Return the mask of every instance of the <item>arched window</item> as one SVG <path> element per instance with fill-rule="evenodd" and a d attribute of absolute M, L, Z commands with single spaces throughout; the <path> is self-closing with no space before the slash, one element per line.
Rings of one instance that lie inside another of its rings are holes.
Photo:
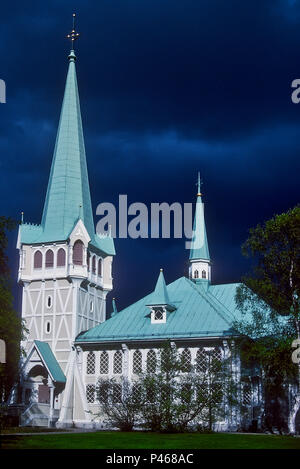
<path fill-rule="evenodd" d="M 41 269 L 42 267 L 42 253 L 40 251 L 36 251 L 34 255 L 34 269 Z"/>
<path fill-rule="evenodd" d="M 137 374 L 142 372 L 142 354 L 139 350 L 135 350 L 133 354 L 133 373 Z"/>
<path fill-rule="evenodd" d="M 122 400 L 122 388 L 121 384 L 115 383 L 113 384 L 112 401 L 114 403 L 120 403 Z"/>
<path fill-rule="evenodd" d="M 66 253 L 64 249 L 62 248 L 60 248 L 57 253 L 57 267 L 64 267 L 66 262 Z"/>
<path fill-rule="evenodd" d="M 87 402 L 90 403 L 94 403 L 95 399 L 95 385 L 91 384 L 88 384 L 86 387 L 86 394 Z"/>
<path fill-rule="evenodd" d="M 149 350 L 147 354 L 147 372 L 150 373 L 156 373 L 157 362 L 156 353 L 154 350 Z"/>
<path fill-rule="evenodd" d="M 96 272 L 96 256 L 93 256 L 92 259 L 92 273 L 95 274 Z"/>
<path fill-rule="evenodd" d="M 46 268 L 53 268 L 54 264 L 54 254 L 52 250 L 50 248 L 46 253 L 46 257 L 45 262 Z"/>
<path fill-rule="evenodd" d="M 52 305 L 52 297 L 49 295 L 47 298 L 47 303 L 46 303 L 48 308 L 50 308 Z"/>
<path fill-rule="evenodd" d="M 199 278 L 199 274 L 198 270 L 195 270 L 194 273 L 194 278 L 197 278 L 195 279 Z"/>
<path fill-rule="evenodd" d="M 204 373 L 207 371 L 208 367 L 208 356 L 205 351 L 201 348 L 199 349 L 198 350 L 196 356 L 196 371 L 199 373 Z"/>
<path fill-rule="evenodd" d="M 50 334 L 49 333 L 51 332 L 51 323 L 52 322 L 48 321 L 47 320 L 45 329 L 46 333 Z"/>
<path fill-rule="evenodd" d="M 87 268 L 89 272 L 90 270 L 90 260 L 91 256 L 89 251 L 87 251 Z"/>
<path fill-rule="evenodd" d="M 95 374 L 95 354 L 93 352 L 89 352 L 87 356 L 87 374 Z"/>
<path fill-rule="evenodd" d="M 101 277 L 102 277 L 102 259 L 99 259 L 98 262 L 98 276 Z"/>
<path fill-rule="evenodd" d="M 122 374 L 122 354 L 120 351 L 116 351 L 114 354 L 113 363 L 113 373 L 116 374 Z"/>
<path fill-rule="evenodd" d="M 106 351 L 102 351 L 100 357 L 100 374 L 108 374 L 109 370 L 109 356 L 107 352 Z"/>
<path fill-rule="evenodd" d="M 189 349 L 184 349 L 181 355 L 182 365 L 182 371 L 185 372 L 190 372 L 191 370 L 191 353 Z"/>
<path fill-rule="evenodd" d="M 202 279 L 206 279 L 206 271 L 204 270 L 202 270 Z"/>
<path fill-rule="evenodd" d="M 73 263 L 76 265 L 82 265 L 83 263 L 83 245 L 82 241 L 78 240 L 74 243 L 73 252 Z"/>
<path fill-rule="evenodd" d="M 216 347 L 215 347 L 211 353 L 210 356 L 210 360 L 211 368 L 212 372 L 216 372 L 220 371 L 221 364 L 222 358 L 222 354 L 220 348 Z"/>

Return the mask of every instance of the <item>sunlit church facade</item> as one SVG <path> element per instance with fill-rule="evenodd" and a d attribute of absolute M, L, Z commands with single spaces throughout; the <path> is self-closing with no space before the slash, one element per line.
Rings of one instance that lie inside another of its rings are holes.
<path fill-rule="evenodd" d="M 259 378 L 252 372 L 245 376 L 235 345 L 232 323 L 238 314 L 235 303 L 236 284 L 212 285 L 211 280 L 211 261 L 208 247 L 201 190 L 199 184 L 194 218 L 193 237 L 189 258 L 189 275 L 166 285 L 162 270 L 153 282 L 153 292 L 121 311 L 117 311 L 115 302 L 107 307 L 106 295 L 113 290 L 113 272 L 112 265 L 115 252 L 113 239 L 108 235 L 100 235 L 95 232 L 91 202 L 75 65 L 76 54 L 72 49 L 68 58 L 68 72 L 48 186 L 40 225 L 25 223 L 20 224 L 17 246 L 19 253 L 19 265 L 18 280 L 22 287 L 22 317 L 29 332 L 23 344 L 26 354 L 22 364 L 20 380 L 11 397 L 11 402 L 21 406 L 20 425 L 104 428 L 103 418 L 92 415 L 99 412 L 96 393 L 97 380 L 101 377 L 126 377 L 132 381 L 139 373 L 147 371 L 155 372 L 159 369 L 161 345 L 169 340 L 187 364 L 195 364 L 195 370 L 201 370 L 212 353 L 219 361 L 231 356 L 231 372 L 239 390 L 239 397 L 246 411 L 248 425 L 255 419 L 259 426 L 261 393 Z M 214 425 L 217 430 L 236 430 L 245 424 L 245 416 L 235 407 Z"/>

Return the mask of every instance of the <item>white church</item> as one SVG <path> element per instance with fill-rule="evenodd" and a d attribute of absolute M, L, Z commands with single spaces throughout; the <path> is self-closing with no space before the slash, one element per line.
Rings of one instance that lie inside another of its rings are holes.
<path fill-rule="evenodd" d="M 204 241 L 199 246 L 192 243 L 189 260 L 189 278 L 183 276 L 166 286 L 162 270 L 153 281 L 153 292 L 121 311 L 117 311 L 115 303 L 110 318 L 111 307 L 106 305 L 106 295 L 113 290 L 113 259 L 115 252 L 113 239 L 107 235 L 97 235 L 94 226 L 75 66 L 76 56 L 73 47 L 68 57 L 68 71 L 53 158 L 41 222 L 39 225 L 24 223 L 20 225 L 17 244 L 19 255 L 18 281 L 22 287 L 22 317 L 29 332 L 23 345 L 27 355 L 23 361 L 19 386 L 11 399 L 23 406 L 19 424 L 37 426 L 104 428 L 101 417 L 94 419 L 93 414 L 100 411 L 96 396 L 96 388 L 98 377 L 126 377 L 132 380 L 142 371 L 158 369 L 161 347 L 167 340 L 171 342 L 187 363 L 194 364 L 196 370 L 202 368 L 211 353 L 220 360 L 231 356 L 233 378 L 239 386 L 241 399 L 248 412 L 249 422 L 260 417 L 261 390 L 258 377 L 252 373 L 245 377 L 239 357 L 235 352 L 232 323 L 238 314 L 235 304 L 235 294 L 238 284 L 212 285 L 211 280 L 211 263 L 205 225 L 202 196 L 198 185 L 193 233 Z M 236 430 L 240 428 L 242 416 L 233 410 L 216 424 L 216 430 Z"/>

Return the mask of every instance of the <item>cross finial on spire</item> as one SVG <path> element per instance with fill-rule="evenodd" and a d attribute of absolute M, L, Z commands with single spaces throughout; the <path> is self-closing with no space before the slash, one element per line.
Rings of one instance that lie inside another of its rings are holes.
<path fill-rule="evenodd" d="M 67 38 L 71 40 L 72 48 L 73 51 L 74 49 L 74 41 L 78 39 L 79 35 L 80 34 L 75 31 L 75 18 L 76 14 L 74 12 L 73 15 L 73 27 L 71 33 L 67 35 Z"/>
<path fill-rule="evenodd" d="M 198 178 L 197 185 L 198 189 L 197 196 L 201 196 L 202 195 L 201 192 L 201 185 L 200 172 L 198 172 Z"/>

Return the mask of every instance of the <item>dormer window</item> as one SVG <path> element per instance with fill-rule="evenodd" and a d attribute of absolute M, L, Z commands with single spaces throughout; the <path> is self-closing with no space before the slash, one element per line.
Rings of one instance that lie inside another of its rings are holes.
<path fill-rule="evenodd" d="M 151 323 L 166 323 L 166 309 L 163 307 L 153 307 L 152 311 L 151 312 Z"/>
<path fill-rule="evenodd" d="M 164 314 L 162 309 L 157 309 L 156 311 L 155 309 L 154 316 L 155 321 L 158 321 L 163 320 L 163 316 Z"/>

